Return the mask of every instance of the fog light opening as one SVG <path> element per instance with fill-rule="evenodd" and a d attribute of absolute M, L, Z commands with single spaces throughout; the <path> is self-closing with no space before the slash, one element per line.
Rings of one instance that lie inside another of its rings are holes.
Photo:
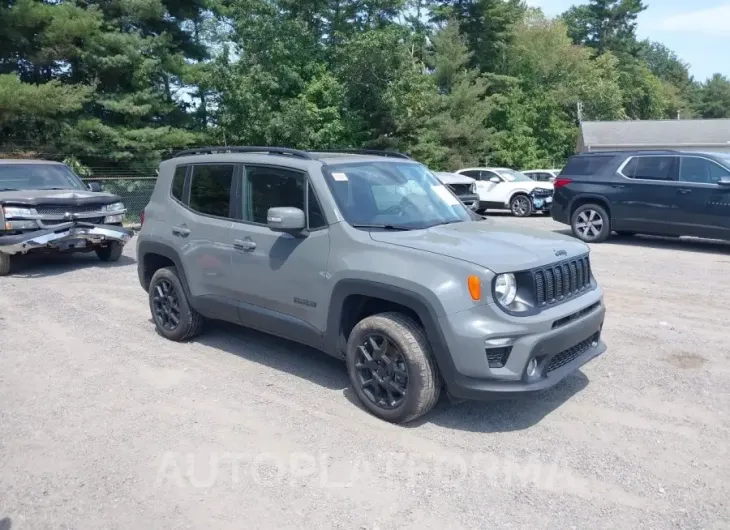
<path fill-rule="evenodd" d="M 537 359 L 533 358 L 528 362 L 527 369 L 527 376 L 529 377 L 533 377 L 535 376 L 537 372 L 538 364 Z"/>

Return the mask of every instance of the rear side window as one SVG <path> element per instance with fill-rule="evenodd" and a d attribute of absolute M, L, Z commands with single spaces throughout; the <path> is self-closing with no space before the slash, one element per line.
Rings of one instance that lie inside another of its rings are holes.
<path fill-rule="evenodd" d="M 576 156 L 569 159 L 567 164 L 560 173 L 560 175 L 582 176 L 589 176 L 596 175 L 605 168 L 607 164 L 611 162 L 614 156 L 608 155 L 604 156 L 598 155 L 592 155 L 588 156 Z"/>
<path fill-rule="evenodd" d="M 234 165 L 221 165 L 212 164 L 208 165 L 193 165 L 189 205 L 191 209 L 201 213 L 221 217 L 230 217 L 231 193 L 234 171 Z"/>
<path fill-rule="evenodd" d="M 183 203 L 184 187 L 186 174 L 188 166 L 177 166 L 174 175 L 172 183 L 172 196 Z"/>
<path fill-rule="evenodd" d="M 667 181 L 676 180 L 677 167 L 676 167 L 677 157 L 667 156 L 638 156 L 631 159 L 624 167 L 621 171 L 625 177 L 646 180 L 656 180 Z"/>

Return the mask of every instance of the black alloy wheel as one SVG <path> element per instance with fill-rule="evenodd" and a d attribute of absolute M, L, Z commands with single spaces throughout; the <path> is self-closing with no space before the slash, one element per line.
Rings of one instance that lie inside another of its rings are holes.
<path fill-rule="evenodd" d="M 359 346 L 355 359 L 355 368 L 357 380 L 365 396 L 377 407 L 387 410 L 392 410 L 401 406 L 406 399 L 409 378 L 407 364 L 403 355 L 395 344 L 383 335 L 371 332 Z"/>
<path fill-rule="evenodd" d="M 181 318 L 180 300 L 171 282 L 167 279 L 160 279 L 154 286 L 154 290 L 152 298 L 153 314 L 156 324 L 161 328 L 168 331 L 174 331 L 179 326 Z"/>

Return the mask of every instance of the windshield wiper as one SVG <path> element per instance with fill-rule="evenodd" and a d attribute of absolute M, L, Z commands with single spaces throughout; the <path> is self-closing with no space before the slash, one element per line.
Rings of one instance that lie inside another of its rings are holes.
<path fill-rule="evenodd" d="M 390 230 L 403 231 L 408 231 L 413 229 L 402 225 L 382 224 L 353 224 L 352 226 L 355 228 L 373 228 Z"/>
<path fill-rule="evenodd" d="M 71 191 L 70 190 L 69 188 L 61 187 L 49 187 L 45 188 L 39 188 L 39 190 L 67 190 Z"/>
<path fill-rule="evenodd" d="M 441 221 L 428 225 L 427 228 L 431 228 L 432 227 L 446 225 L 464 222 L 463 220 L 457 219 L 458 220 L 453 220 Z"/>
<path fill-rule="evenodd" d="M 0 191 L 18 191 L 18 189 L 16 188 L 0 188 Z"/>

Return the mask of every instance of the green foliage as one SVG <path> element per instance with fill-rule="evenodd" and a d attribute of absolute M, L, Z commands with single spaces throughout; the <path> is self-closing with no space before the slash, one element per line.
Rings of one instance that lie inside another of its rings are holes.
<path fill-rule="evenodd" d="M 689 67 L 661 43 L 636 40 L 636 19 L 646 7 L 642 0 L 590 0 L 574 7 L 557 19 L 549 19 L 520 0 L 198 0 L 107 0 L 98 3 L 73 0 L 15 0 L 0 4 L 0 136 L 3 148 L 46 153 L 93 169 L 102 166 L 123 172 L 148 173 L 168 151 L 198 144 L 284 145 L 303 148 L 367 147 L 405 150 L 437 170 L 484 163 L 516 167 L 560 165 L 575 149 L 580 107 L 584 119 L 601 120 L 691 117 L 730 118 L 730 81 L 720 74 L 701 84 L 689 75 Z"/>

